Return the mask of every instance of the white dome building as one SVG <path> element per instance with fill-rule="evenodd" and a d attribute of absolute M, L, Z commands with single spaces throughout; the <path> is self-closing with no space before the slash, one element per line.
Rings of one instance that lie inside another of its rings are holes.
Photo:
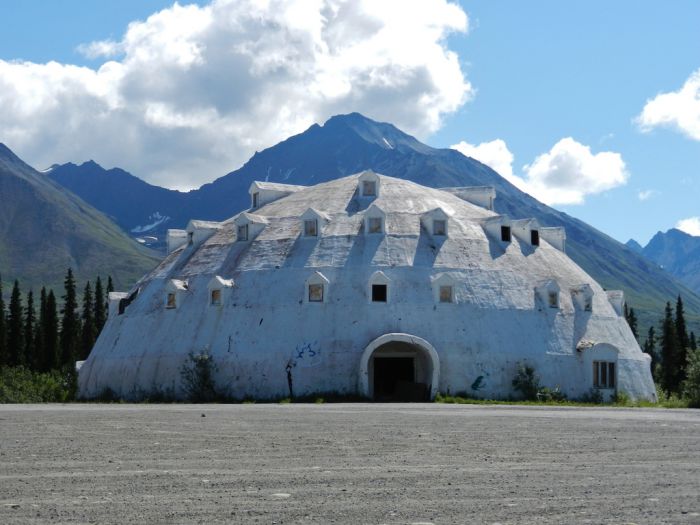
<path fill-rule="evenodd" d="M 543 384 L 576 399 L 598 388 L 606 398 L 621 391 L 633 398 L 655 399 L 649 356 L 642 353 L 624 318 L 622 292 L 606 292 L 565 254 L 565 231 L 542 227 L 534 220 L 514 220 L 491 211 L 495 194 L 492 188 L 432 189 L 370 171 L 310 187 L 257 182 L 250 187 L 252 208 L 222 223 L 191 221 L 186 231 L 169 231 L 169 256 L 129 294 L 112 294 L 108 322 L 79 373 L 80 395 L 93 398 L 108 389 L 127 399 L 158 391 L 183 396 L 180 371 L 191 353 L 207 352 L 214 358 L 216 387 L 233 397 L 266 399 L 319 393 L 358 394 L 378 400 L 432 398 L 438 392 L 496 398 L 516 396 L 511 383 L 521 362 L 534 367 Z"/>

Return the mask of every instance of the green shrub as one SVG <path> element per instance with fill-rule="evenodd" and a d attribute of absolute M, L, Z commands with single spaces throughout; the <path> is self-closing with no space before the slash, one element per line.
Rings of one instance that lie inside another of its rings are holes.
<path fill-rule="evenodd" d="M 536 400 L 540 389 L 539 378 L 535 373 L 534 367 L 522 364 L 519 364 L 518 369 L 512 383 L 513 388 L 522 394 L 523 398 L 527 400 Z"/>
<path fill-rule="evenodd" d="M 536 399 L 543 401 L 554 401 L 558 402 L 565 401 L 568 397 L 561 391 L 559 386 L 554 387 L 556 388 L 551 389 L 547 387 L 540 387 L 536 395 Z"/>
<path fill-rule="evenodd" d="M 66 402 L 74 400 L 76 387 L 75 373 L 69 373 L 56 370 L 45 373 L 33 372 L 23 367 L 2 367 L 0 371 L 0 403 L 30 403 L 53 402 Z"/>
<path fill-rule="evenodd" d="M 700 349 L 689 351 L 687 359 L 686 374 L 686 379 L 683 383 L 682 389 L 684 397 L 686 398 L 689 406 L 695 408 L 700 408 Z"/>
<path fill-rule="evenodd" d="M 183 365 L 180 370 L 181 377 L 186 396 L 189 401 L 196 403 L 214 402 L 220 397 L 217 392 L 213 376 L 217 369 L 212 356 L 205 350 L 198 354 L 190 353 L 187 360 Z"/>
<path fill-rule="evenodd" d="M 601 404 L 604 402 L 603 394 L 600 390 L 593 388 L 588 392 L 581 397 L 580 401 L 584 403 Z"/>

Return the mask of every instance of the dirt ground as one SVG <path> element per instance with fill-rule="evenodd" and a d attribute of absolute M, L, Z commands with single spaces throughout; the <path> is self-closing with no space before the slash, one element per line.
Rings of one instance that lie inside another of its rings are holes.
<path fill-rule="evenodd" d="M 700 523 L 700 411 L 602 408 L 563 408 L 411 404 L 239 405 L 0 405 L 0 523 L 330 523 L 414 524 L 423 523 L 617 523 Z"/>

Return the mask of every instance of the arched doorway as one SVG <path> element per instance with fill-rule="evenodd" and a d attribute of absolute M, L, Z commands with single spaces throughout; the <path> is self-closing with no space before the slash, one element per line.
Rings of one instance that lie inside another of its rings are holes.
<path fill-rule="evenodd" d="M 435 398 L 438 389 L 439 373 L 440 368 L 438 355 L 432 345 L 423 339 L 409 334 L 397 333 L 389 333 L 381 336 L 370 343 L 365 349 L 361 358 L 359 376 L 359 391 L 361 395 L 379 401 L 421 401 Z"/>

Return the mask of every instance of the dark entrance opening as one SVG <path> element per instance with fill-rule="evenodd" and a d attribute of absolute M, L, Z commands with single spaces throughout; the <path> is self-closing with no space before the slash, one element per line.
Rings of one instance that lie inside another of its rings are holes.
<path fill-rule="evenodd" d="M 373 362 L 374 368 L 374 400 L 383 402 L 402 401 L 425 401 L 427 397 L 426 385 L 422 383 L 417 383 L 415 379 L 415 357 L 375 357 Z"/>
<path fill-rule="evenodd" d="M 372 284 L 372 302 L 387 302 L 387 285 L 383 284 Z"/>

